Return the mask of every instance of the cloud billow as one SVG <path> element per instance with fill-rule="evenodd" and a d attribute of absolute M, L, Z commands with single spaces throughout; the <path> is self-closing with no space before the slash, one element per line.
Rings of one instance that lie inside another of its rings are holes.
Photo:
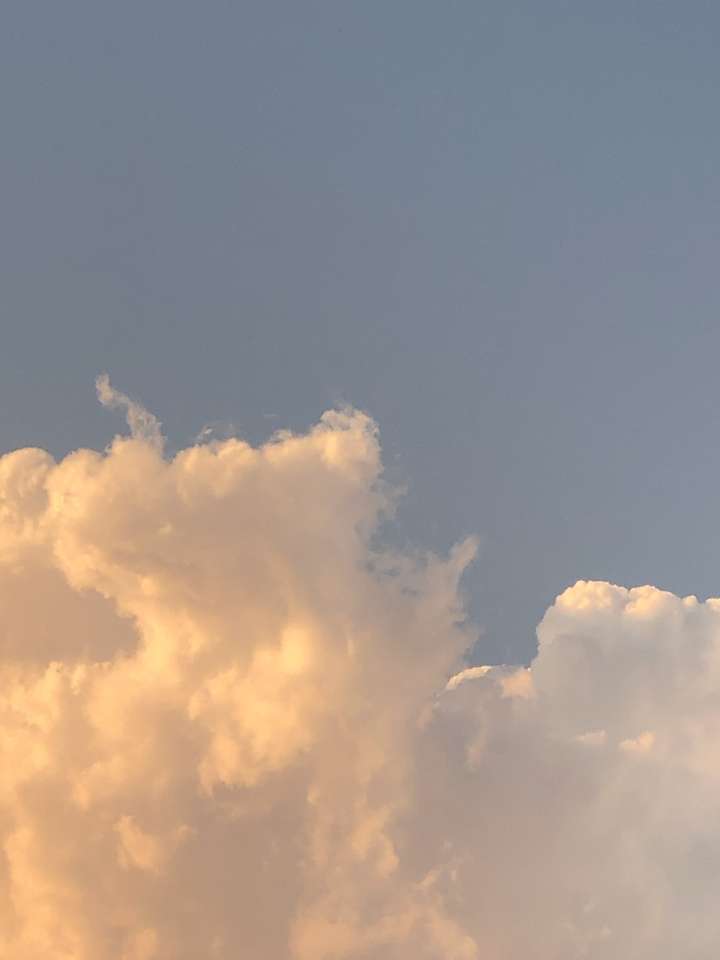
<path fill-rule="evenodd" d="M 125 408 L 133 435 L 116 438 L 106 452 L 76 451 L 57 463 L 42 450 L 20 450 L 0 458 L 0 955 L 13 960 L 234 960 L 244 954 L 262 960 L 500 960 L 710 959 L 720 936 L 715 900 L 720 854 L 718 734 L 720 730 L 720 601 L 679 598 L 659 590 L 580 582 L 559 596 L 540 624 L 538 653 L 530 667 L 463 668 L 463 655 L 475 642 L 457 587 L 475 545 L 462 543 L 445 558 L 383 550 L 377 543 L 378 524 L 394 501 L 383 484 L 376 424 L 357 410 L 329 411 L 307 435 L 279 434 L 259 448 L 234 438 L 191 447 L 165 459 L 157 420 L 101 379 L 97 385 L 104 403 Z"/>

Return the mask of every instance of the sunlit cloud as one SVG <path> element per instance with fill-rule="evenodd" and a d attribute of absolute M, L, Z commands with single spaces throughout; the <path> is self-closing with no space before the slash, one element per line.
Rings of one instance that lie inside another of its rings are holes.
<path fill-rule="evenodd" d="M 582 581 L 559 596 L 541 622 L 533 664 L 468 666 L 463 657 L 477 639 L 466 620 L 459 582 L 475 551 L 470 539 L 443 557 L 384 549 L 378 531 L 396 496 L 383 483 L 377 426 L 356 410 L 330 411 L 305 435 L 280 432 L 257 449 L 236 437 L 199 443 L 165 459 L 158 420 L 101 378 L 97 385 L 100 401 L 125 412 L 131 432 L 100 452 L 80 450 L 57 462 L 40 449 L 19 450 L 0 458 L 0 955 L 15 960 L 235 960 L 242 955 L 264 960 L 527 960 L 711 958 L 720 934 L 715 897 L 720 850 L 717 810 L 720 797 L 720 601 L 683 599 L 651 587 L 631 589 Z"/>

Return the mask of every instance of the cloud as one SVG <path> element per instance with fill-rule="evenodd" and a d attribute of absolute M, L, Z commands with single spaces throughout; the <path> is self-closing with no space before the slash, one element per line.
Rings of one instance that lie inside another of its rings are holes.
<path fill-rule="evenodd" d="M 107 408 L 124 410 L 127 423 L 133 437 L 147 442 L 161 449 L 163 444 L 160 422 L 139 403 L 113 387 L 110 382 L 108 374 L 104 373 L 96 378 L 96 388 L 97 396 L 101 404 Z"/>
<path fill-rule="evenodd" d="M 525 960 L 711 958 L 720 936 L 715 900 L 720 855 L 718 734 L 720 730 L 720 601 L 679 598 L 659 590 L 580 582 L 559 596 L 538 628 L 538 654 L 530 666 L 466 667 L 462 658 L 477 636 L 465 619 L 459 581 L 475 550 L 470 540 L 444 558 L 383 549 L 379 526 L 395 498 L 385 486 L 374 421 L 356 410 L 330 411 L 304 436 L 281 432 L 257 449 L 238 439 L 214 440 L 163 458 L 159 422 L 101 378 L 97 389 L 103 402 L 125 409 L 132 433 L 100 453 L 82 449 L 57 462 L 41 450 L 19 450 L 0 459 L 0 951 L 9 960 L 231 960 L 243 954 L 265 960 Z"/>

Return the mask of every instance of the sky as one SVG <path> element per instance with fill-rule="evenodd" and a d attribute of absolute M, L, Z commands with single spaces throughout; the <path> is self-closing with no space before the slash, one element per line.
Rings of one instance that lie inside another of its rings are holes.
<path fill-rule="evenodd" d="M 470 532 L 481 537 L 480 559 L 467 579 L 471 606 L 492 656 L 528 659 L 535 648 L 534 626 L 550 601 L 579 576 L 713 595 L 720 545 L 707 516 L 715 501 L 716 358 L 720 344 L 716 266 L 720 136 L 715 120 L 719 12 L 712 3 L 266 3 L 11 3 L 5 4 L 0 44 L 3 149 L 0 164 L 3 218 L 0 281 L 4 342 L 0 357 L 0 449 L 36 444 L 57 453 L 106 442 L 112 424 L 93 401 L 93 382 L 102 371 L 159 416 L 174 447 L 186 445 L 208 424 L 260 441 L 279 425 L 305 430 L 328 408 L 346 402 L 368 412 L 381 426 L 387 475 L 407 488 L 395 535 L 440 550 Z"/>
<path fill-rule="evenodd" d="M 0 947 L 16 960 L 182 960 L 234 958 L 242 947 L 261 960 L 570 960 L 710 958 L 720 933 L 710 900 L 718 859 L 716 751 L 719 605 L 720 538 L 716 534 L 718 306 L 720 8 L 709 2 L 500 3 L 496 2 L 45 2 L 7 0 L 0 17 L 0 571 L 0 756 L 13 774 L 0 788 Z"/>

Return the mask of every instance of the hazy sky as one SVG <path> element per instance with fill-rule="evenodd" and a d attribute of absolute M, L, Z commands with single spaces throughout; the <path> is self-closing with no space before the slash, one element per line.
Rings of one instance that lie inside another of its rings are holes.
<path fill-rule="evenodd" d="M 720 460 L 716 437 L 720 344 L 718 268 L 720 9 L 712 2 L 395 2 L 6 2 L 0 24 L 2 243 L 0 263 L 2 318 L 0 448 L 40 445 L 59 455 L 81 445 L 102 446 L 118 425 L 94 402 L 94 377 L 107 370 L 118 387 L 141 398 L 163 422 L 172 448 L 188 444 L 207 423 L 229 423 L 254 442 L 280 425 L 305 430 L 326 409 L 345 401 L 369 412 L 379 423 L 388 477 L 408 486 L 396 536 L 443 549 L 468 532 L 480 535 L 480 559 L 466 577 L 473 617 L 488 630 L 479 659 L 526 659 L 534 648 L 534 626 L 554 596 L 580 576 L 713 595 L 719 591 L 720 543 L 714 519 Z"/>

